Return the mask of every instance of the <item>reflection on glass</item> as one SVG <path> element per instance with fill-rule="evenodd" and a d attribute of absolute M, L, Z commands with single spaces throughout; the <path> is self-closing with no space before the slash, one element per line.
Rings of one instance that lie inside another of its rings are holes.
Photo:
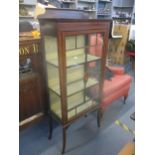
<path fill-rule="evenodd" d="M 97 43 L 97 39 L 96 34 L 89 34 L 89 45 L 91 46 L 95 46 Z"/>

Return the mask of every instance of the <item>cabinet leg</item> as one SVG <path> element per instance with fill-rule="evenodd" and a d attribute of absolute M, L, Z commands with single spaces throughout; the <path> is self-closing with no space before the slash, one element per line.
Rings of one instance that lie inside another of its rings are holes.
<path fill-rule="evenodd" d="M 52 138 L 52 134 L 53 130 L 52 132 L 53 128 L 53 123 L 52 116 L 49 116 L 49 134 L 48 139 L 50 140 Z"/>
<path fill-rule="evenodd" d="M 67 134 L 66 136 L 67 132 L 67 128 L 65 127 L 63 127 L 63 141 L 62 154 L 66 153 L 65 152 L 66 146 L 66 138 Z"/>
<path fill-rule="evenodd" d="M 87 115 L 87 114 L 85 114 L 84 116 L 86 119 Z"/>
<path fill-rule="evenodd" d="M 101 108 L 99 108 L 97 112 L 97 123 L 98 127 L 101 127 L 101 123 L 103 118 L 104 110 Z"/>
<path fill-rule="evenodd" d="M 124 105 L 126 102 L 126 98 L 127 100 L 128 95 L 125 95 L 124 98 Z"/>

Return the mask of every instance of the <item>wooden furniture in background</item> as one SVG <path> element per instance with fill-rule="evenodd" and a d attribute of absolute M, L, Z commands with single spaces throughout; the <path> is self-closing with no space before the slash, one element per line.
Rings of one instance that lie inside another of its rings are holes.
<path fill-rule="evenodd" d="M 112 26 L 114 26 L 113 31 L 114 36 L 117 36 L 115 37 L 110 39 L 109 42 L 109 51 L 108 56 L 111 60 L 112 64 L 125 64 L 129 62 L 129 58 L 126 56 L 125 51 L 126 44 L 128 40 L 128 36 L 130 27 L 130 25 L 116 24 L 114 25 Z"/>
<path fill-rule="evenodd" d="M 45 98 L 45 90 L 44 77 L 44 73 L 43 58 L 41 48 L 41 42 L 40 38 L 33 38 L 30 33 L 21 33 L 20 36 L 23 36 L 18 40 L 20 41 L 19 46 L 19 64 L 20 66 L 24 66 L 28 60 L 29 61 L 31 62 L 30 70 L 28 71 L 24 71 L 20 72 L 19 77 L 19 118 L 20 124 L 19 122 L 20 129 L 21 129 L 34 121 L 38 120 L 39 119 L 43 116 L 44 112 L 47 111 L 46 103 Z"/>
<path fill-rule="evenodd" d="M 20 23 L 22 21 L 30 21 L 28 22 L 32 23 L 36 22 L 34 18 L 34 14 L 36 5 L 37 4 L 37 0 L 22 0 L 24 1 L 19 1 L 19 19 Z"/>
<path fill-rule="evenodd" d="M 97 110 L 97 118 L 98 126 L 100 126 L 100 119 L 101 115 L 100 104 L 103 97 L 102 91 L 103 87 L 105 65 L 106 59 L 109 31 L 110 24 L 111 20 L 79 19 L 83 17 L 87 18 L 80 11 L 70 10 L 60 10 L 60 12 L 56 9 L 48 9 L 46 13 L 38 17 L 40 24 L 41 34 L 44 45 L 44 49 L 45 59 L 47 71 L 47 86 L 49 97 L 49 104 L 50 132 L 49 139 L 52 135 L 52 120 L 53 118 L 57 120 L 62 124 L 63 128 L 63 146 L 62 153 L 66 152 L 65 151 L 66 141 L 66 130 L 74 121 L 92 111 Z M 92 53 L 93 49 L 101 49 L 100 56 Z M 97 39 L 94 43 L 90 42 L 92 37 Z M 100 36 L 101 40 L 98 42 L 97 36 Z M 95 93 L 93 95 L 91 92 L 95 89 Z"/>

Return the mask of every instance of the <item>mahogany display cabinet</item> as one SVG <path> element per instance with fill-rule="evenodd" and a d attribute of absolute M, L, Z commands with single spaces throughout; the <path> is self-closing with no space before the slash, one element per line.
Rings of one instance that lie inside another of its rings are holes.
<path fill-rule="evenodd" d="M 81 19 L 69 19 L 55 18 L 48 10 L 46 13 L 38 17 L 40 25 L 42 41 L 43 41 L 47 75 L 47 85 L 49 97 L 49 101 L 50 117 L 51 120 L 50 125 L 50 132 L 49 139 L 52 135 L 52 120 L 53 118 L 57 120 L 62 123 L 63 129 L 63 146 L 62 153 L 66 152 L 65 151 L 66 139 L 66 130 L 69 125 L 79 118 L 83 116 L 92 111 L 97 110 L 97 118 L 98 126 L 100 126 L 100 104 L 102 96 L 103 98 L 102 90 L 104 78 L 104 74 L 107 49 L 109 32 L 110 20 Z M 103 51 L 100 53 L 96 54 L 96 50 Z"/>

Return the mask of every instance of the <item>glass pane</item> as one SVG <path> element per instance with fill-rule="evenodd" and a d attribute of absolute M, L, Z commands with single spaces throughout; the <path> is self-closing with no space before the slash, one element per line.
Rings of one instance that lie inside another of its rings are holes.
<path fill-rule="evenodd" d="M 60 118 L 61 118 L 61 101 L 59 96 L 58 96 L 53 92 L 49 90 L 50 102 L 50 107 L 53 112 Z"/>
<path fill-rule="evenodd" d="M 85 47 L 86 45 L 85 35 L 78 35 L 77 38 L 77 48 Z"/>
<path fill-rule="evenodd" d="M 84 65 L 76 65 L 75 67 L 67 68 L 67 84 L 71 84 L 71 83 L 76 81 L 83 80 L 84 70 Z"/>
<path fill-rule="evenodd" d="M 50 107 L 53 112 L 60 118 L 61 118 L 61 110 L 60 89 L 59 76 L 58 53 L 57 40 L 56 36 L 50 36 L 46 35 L 48 36 L 44 36 L 45 41 L 45 55 L 47 70 L 47 76 L 49 91 L 50 103 Z"/>
<path fill-rule="evenodd" d="M 103 39 L 103 35 L 100 33 L 98 33 L 97 36 L 97 44 L 98 46 L 102 46 L 103 48 L 103 42 L 104 44 Z"/>
<path fill-rule="evenodd" d="M 67 37 L 66 38 L 66 50 L 75 49 L 75 36 L 69 36 Z"/>
<path fill-rule="evenodd" d="M 60 95 L 60 91 L 59 78 L 59 72 L 58 67 L 56 67 L 52 65 L 49 63 L 47 63 L 47 71 L 48 83 L 48 87 L 58 94 Z"/>
<path fill-rule="evenodd" d="M 68 50 L 66 54 L 67 60 L 67 67 L 74 65 L 79 64 L 84 62 L 85 49 L 74 49 L 76 50 L 69 51 Z"/>
<path fill-rule="evenodd" d="M 89 40 L 89 46 L 95 46 L 97 43 L 97 39 L 96 34 L 89 34 L 89 38 L 88 36 Z"/>
<path fill-rule="evenodd" d="M 87 81 L 87 83 L 85 83 L 83 79 L 81 80 L 75 81 L 69 84 L 67 84 L 67 94 L 68 96 L 83 90 L 86 88 L 90 87 L 98 83 L 98 81 L 97 80 L 93 78 L 89 78 Z"/>
<path fill-rule="evenodd" d="M 83 91 L 81 92 L 80 92 L 68 97 L 67 99 L 68 107 L 68 118 L 74 117 L 75 116 L 79 113 L 88 108 L 89 108 L 94 105 L 94 104 L 91 99 L 91 98 L 85 95 L 84 96 L 85 92 Z"/>
<path fill-rule="evenodd" d="M 54 62 L 52 61 L 56 61 L 58 66 L 58 51 L 57 42 L 57 38 L 54 36 L 45 36 L 45 55 L 46 61 L 48 61 L 52 63 Z"/>

